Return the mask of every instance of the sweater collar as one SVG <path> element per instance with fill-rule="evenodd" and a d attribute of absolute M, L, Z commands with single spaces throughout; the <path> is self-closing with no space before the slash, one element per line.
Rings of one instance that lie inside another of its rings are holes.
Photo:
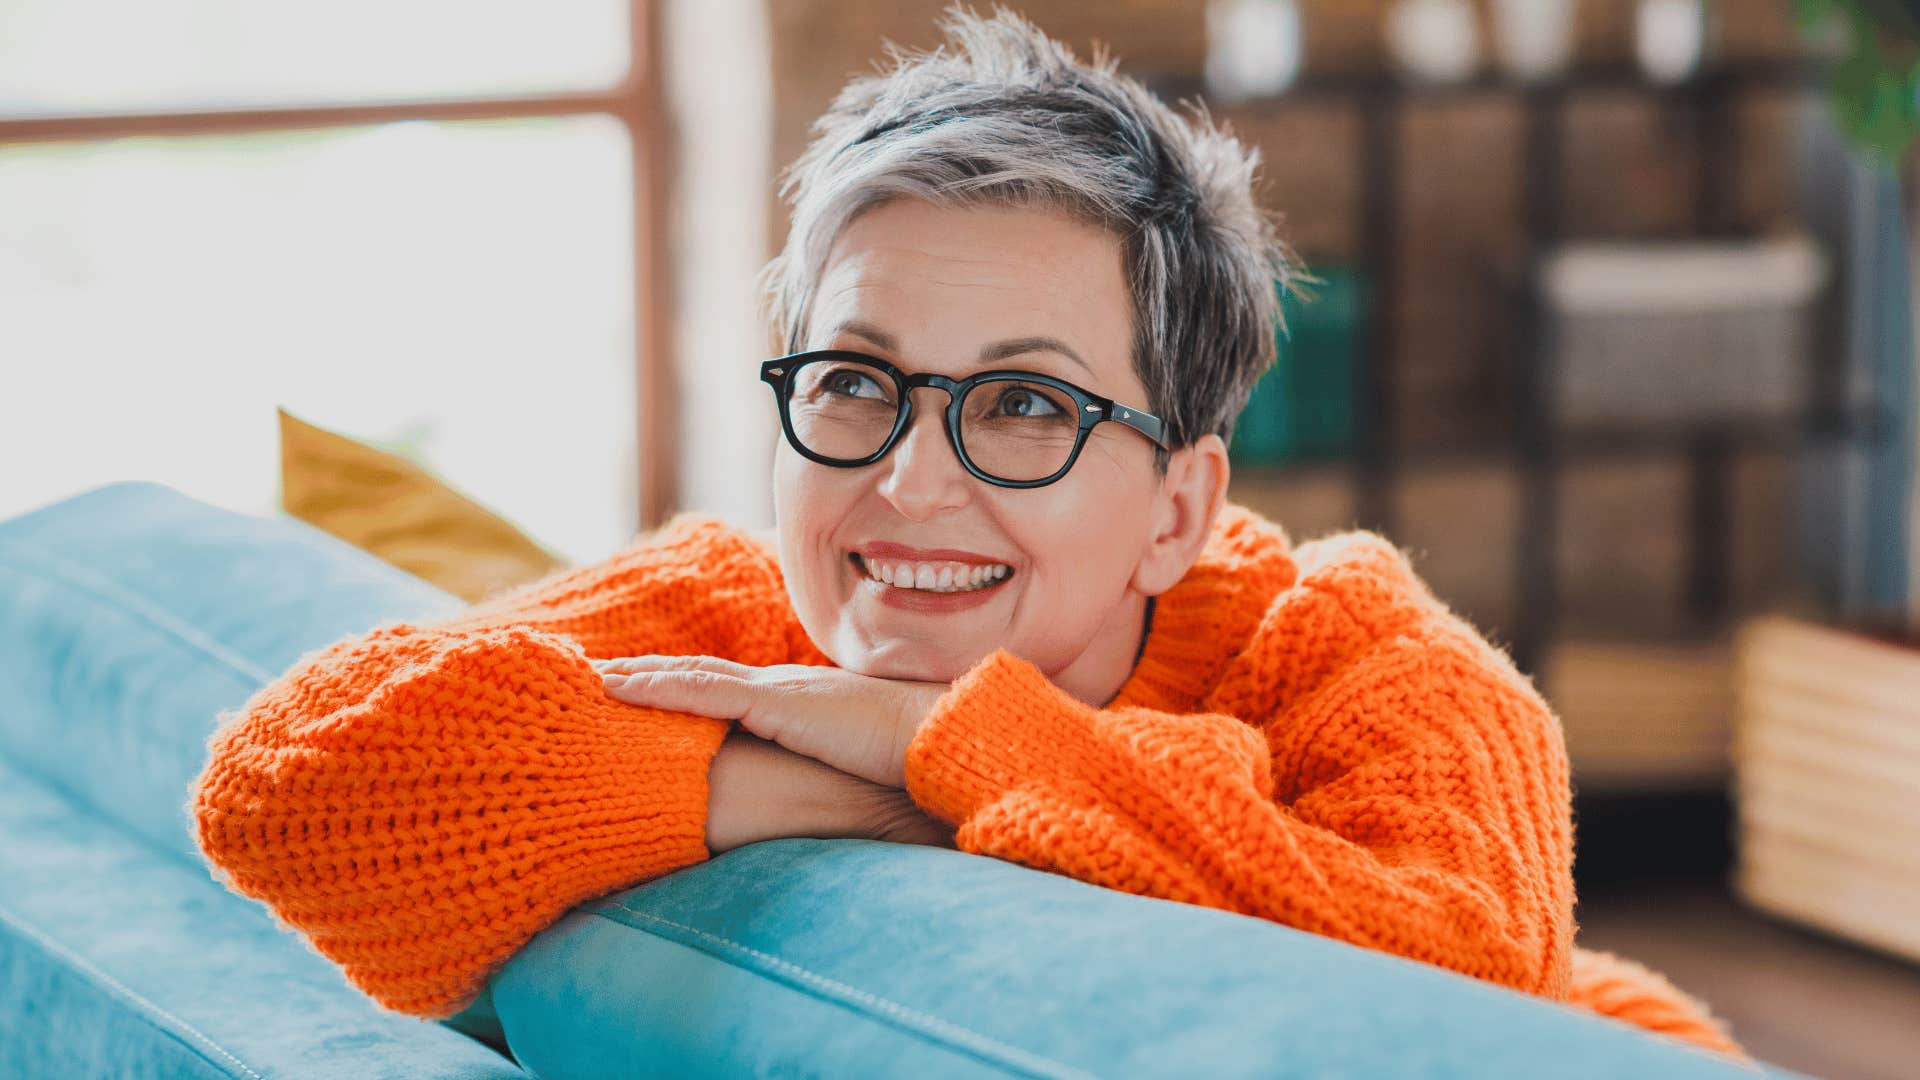
<path fill-rule="evenodd" d="M 1174 712 L 1192 711 L 1216 686 L 1229 663 L 1244 650 L 1275 595 L 1292 584 L 1298 571 L 1291 555 L 1291 544 L 1282 527 L 1237 504 L 1225 503 L 1201 554 L 1180 581 L 1159 596 L 1154 604 L 1143 654 L 1108 708 L 1135 706 Z"/>

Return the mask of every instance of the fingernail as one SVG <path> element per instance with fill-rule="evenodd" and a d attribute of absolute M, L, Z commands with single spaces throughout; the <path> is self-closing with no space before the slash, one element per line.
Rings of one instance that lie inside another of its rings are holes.
<path fill-rule="evenodd" d="M 611 672 L 603 672 L 602 675 L 604 685 L 608 687 L 618 687 L 624 684 L 628 677 L 626 674 Z"/>

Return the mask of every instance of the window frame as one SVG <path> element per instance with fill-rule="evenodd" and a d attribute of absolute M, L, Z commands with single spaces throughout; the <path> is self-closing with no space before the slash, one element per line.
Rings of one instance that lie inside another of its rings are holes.
<path fill-rule="evenodd" d="M 133 136 L 198 136 L 337 128 L 410 120 L 443 121 L 553 117 L 599 114 L 614 116 L 626 128 L 632 149 L 636 423 L 639 531 L 662 525 L 678 502 L 671 456 L 678 441 L 674 421 L 670 328 L 665 324 L 669 234 L 665 214 L 670 170 L 661 49 L 663 15 L 658 0 L 628 0 L 630 63 L 624 79 L 604 89 L 543 95 L 450 98 L 421 101 L 379 101 L 350 104 L 184 111 L 123 112 L 36 116 L 0 115 L 0 148 L 39 142 L 89 142 Z"/>

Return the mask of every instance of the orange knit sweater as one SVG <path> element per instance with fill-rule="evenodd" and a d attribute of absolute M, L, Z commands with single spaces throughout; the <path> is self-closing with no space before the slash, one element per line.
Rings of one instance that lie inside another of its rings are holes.
<path fill-rule="evenodd" d="M 1434 598 L 1395 546 L 1373 532 L 1347 531 L 1294 546 L 1279 525 L 1229 502 L 1194 567 L 1154 605 L 1143 653 L 1116 699 L 1097 709 L 1066 695 L 1029 662 L 997 649 L 952 684 L 906 752 L 907 791 L 923 809 L 956 826 L 958 847 L 1120 890 L 1241 912 L 1437 965 L 1746 1059 L 1705 1005 L 1632 960 L 1575 947 L 1572 814 L 1568 764 L 1558 718 L 1512 662 Z M 685 513 L 606 560 L 498 594 L 434 624 L 392 623 L 310 653 L 221 722 L 190 801 L 201 849 L 229 888 L 261 900 L 383 1006 L 422 1017 L 445 1018 L 468 1005 L 503 961 L 577 903 L 706 860 L 707 771 L 731 723 L 611 699 L 590 660 L 637 654 L 709 654 L 752 664 L 829 664 L 792 612 L 774 550 L 726 522 Z"/>

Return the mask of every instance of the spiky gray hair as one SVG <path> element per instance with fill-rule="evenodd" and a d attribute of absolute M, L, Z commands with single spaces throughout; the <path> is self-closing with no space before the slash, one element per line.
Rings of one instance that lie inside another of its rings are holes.
<path fill-rule="evenodd" d="M 813 126 L 814 138 L 786 172 L 779 193 L 792 203 L 792 221 L 784 249 L 767 264 L 760 278 L 773 326 L 792 352 L 804 337 L 807 302 L 835 239 L 855 216 L 888 200 L 911 197 L 946 206 L 994 204 L 1056 208 L 1107 228 L 1121 239 L 1134 312 L 1132 362 L 1172 448 L 1186 447 L 1208 432 L 1230 442 L 1236 418 L 1276 354 L 1275 330 L 1282 325 L 1278 294 L 1302 277 L 1292 251 L 1279 237 L 1279 216 L 1260 208 L 1252 191 L 1261 156 L 1214 122 L 1202 102 L 1185 102 L 1190 118 L 1177 114 L 1135 79 L 1116 73 L 1116 62 L 1099 43 L 1087 64 L 1021 16 L 997 6 L 989 19 L 956 4 L 941 17 L 947 42 L 928 52 L 907 52 L 887 42 L 891 70 L 852 79 Z M 1155 470 L 1164 474 L 1168 455 L 1156 450 Z"/>

